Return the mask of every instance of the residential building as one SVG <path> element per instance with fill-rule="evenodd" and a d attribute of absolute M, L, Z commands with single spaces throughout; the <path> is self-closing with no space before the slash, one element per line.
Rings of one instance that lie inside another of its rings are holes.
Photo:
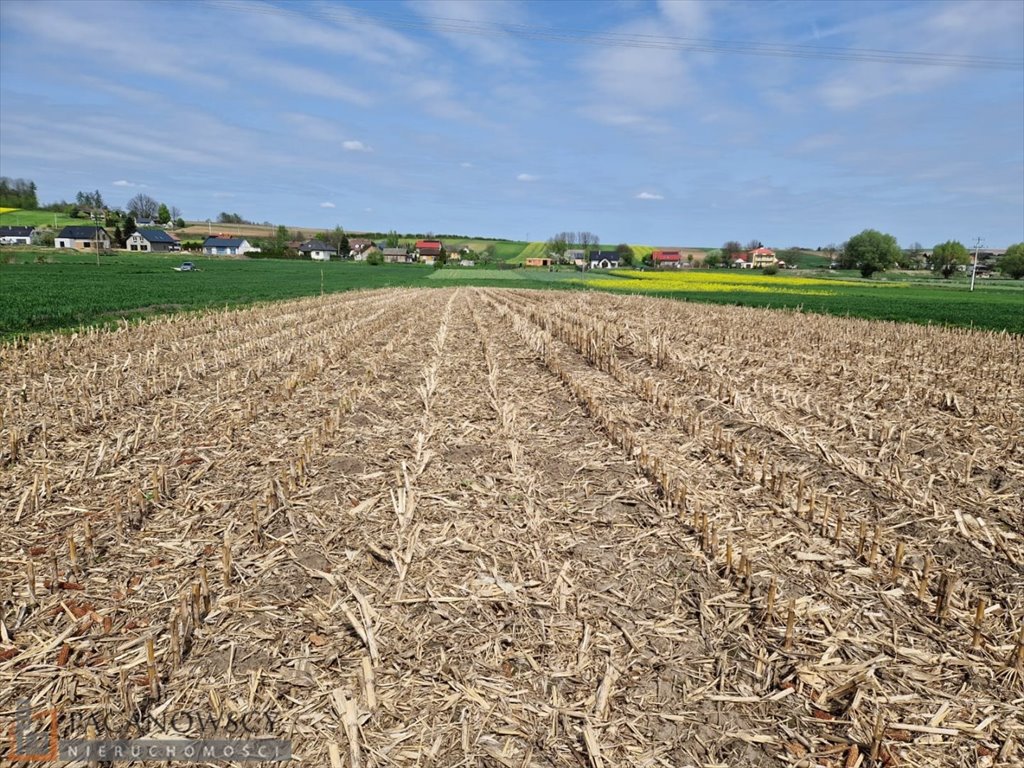
<path fill-rule="evenodd" d="M 31 245 L 32 239 L 35 228 L 31 226 L 5 226 L 0 228 L 0 245 Z"/>
<path fill-rule="evenodd" d="M 618 253 L 614 252 L 603 252 L 599 250 L 595 250 L 590 252 L 588 260 L 588 265 L 590 269 L 609 269 L 618 268 L 620 264 L 620 257 Z"/>
<path fill-rule="evenodd" d="M 546 257 L 528 257 L 525 261 L 525 267 L 550 267 L 553 263 L 553 259 Z"/>
<path fill-rule="evenodd" d="M 439 256 L 444 248 L 443 243 L 438 240 L 420 240 L 415 243 L 415 254 L 425 261 L 428 258 L 432 260 Z"/>
<path fill-rule="evenodd" d="M 761 268 L 776 265 L 778 261 L 774 250 L 764 247 L 760 247 L 749 252 L 749 256 L 750 268 Z"/>
<path fill-rule="evenodd" d="M 654 267 L 659 268 L 669 268 L 676 269 L 680 268 L 683 258 L 681 252 L 677 249 L 670 250 L 668 249 L 659 249 L 653 251 L 651 255 L 651 262 Z"/>
<path fill-rule="evenodd" d="M 315 239 L 303 243 L 298 247 L 299 252 L 302 256 L 321 261 L 328 261 L 333 257 L 337 257 L 337 249 L 331 245 Z"/>
<path fill-rule="evenodd" d="M 55 238 L 55 248 L 62 249 L 88 250 L 98 248 L 102 250 L 111 249 L 111 240 L 110 236 L 103 227 L 91 226 L 65 226 Z"/>
<path fill-rule="evenodd" d="M 244 238 L 218 236 L 212 236 L 205 239 L 203 246 L 203 252 L 207 255 L 243 255 L 249 252 L 260 250 L 254 247 Z"/>
<path fill-rule="evenodd" d="M 139 229 L 126 239 L 126 248 L 131 251 L 152 252 L 175 252 L 181 250 L 180 242 L 176 237 L 160 229 Z"/>
<path fill-rule="evenodd" d="M 349 247 L 350 255 L 356 260 L 366 260 L 357 258 L 359 255 L 364 253 L 375 247 L 374 243 L 370 240 L 365 238 L 349 238 Z"/>

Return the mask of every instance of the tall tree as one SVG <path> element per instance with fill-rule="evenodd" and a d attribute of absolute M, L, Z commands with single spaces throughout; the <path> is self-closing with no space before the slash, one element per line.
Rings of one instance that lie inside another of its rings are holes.
<path fill-rule="evenodd" d="M 1004 255 L 999 261 L 998 265 L 1001 273 L 1016 280 L 1024 277 L 1024 241 L 1008 247 Z"/>
<path fill-rule="evenodd" d="M 170 216 L 172 220 L 177 220 L 181 217 L 181 213 L 180 209 L 176 206 L 172 205 L 169 209 Z"/>
<path fill-rule="evenodd" d="M 855 264 L 865 278 L 869 277 L 876 272 L 883 271 L 891 267 L 895 264 L 900 253 L 900 249 L 894 236 L 870 229 L 866 229 L 848 240 L 845 247 L 844 257 L 847 262 Z"/>
<path fill-rule="evenodd" d="M 736 254 L 741 253 L 743 249 L 742 245 L 737 241 L 733 240 L 729 240 L 724 243 L 721 249 L 724 257 L 730 262 L 735 255 Z"/>
<path fill-rule="evenodd" d="M 385 238 L 385 243 L 386 247 L 391 248 L 395 248 L 399 247 L 400 243 L 400 239 L 398 233 L 394 230 L 389 230 Z"/>
<path fill-rule="evenodd" d="M 142 218 L 155 219 L 159 211 L 159 203 L 153 198 L 143 193 L 138 193 L 129 200 L 126 207 L 136 220 Z"/>
<path fill-rule="evenodd" d="M 746 250 L 751 251 L 755 250 L 759 248 L 763 247 L 761 241 L 755 239 L 751 239 L 745 246 Z"/>
<path fill-rule="evenodd" d="M 125 240 L 138 230 L 137 228 L 135 220 L 131 213 L 126 213 L 122 218 L 121 226 L 123 238 Z"/>
<path fill-rule="evenodd" d="M 615 252 L 618 256 L 621 264 L 628 266 L 633 266 L 635 254 L 633 250 L 627 243 L 621 243 L 616 247 Z"/>
<path fill-rule="evenodd" d="M 165 225 L 170 222 L 172 217 L 169 209 L 166 204 L 160 203 L 157 214 L 157 220 L 161 225 Z"/>
<path fill-rule="evenodd" d="M 935 246 L 931 260 L 931 267 L 933 271 L 940 273 L 947 279 L 955 273 L 960 265 L 967 265 L 970 260 L 969 252 L 961 242 L 950 240 Z"/>

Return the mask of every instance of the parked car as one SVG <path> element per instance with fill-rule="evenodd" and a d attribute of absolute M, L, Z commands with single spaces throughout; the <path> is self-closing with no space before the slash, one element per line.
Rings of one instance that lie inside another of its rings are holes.
<path fill-rule="evenodd" d="M 187 261 L 182 263 L 179 267 L 175 268 L 176 271 L 185 272 L 198 271 L 195 266 L 193 262 Z"/>

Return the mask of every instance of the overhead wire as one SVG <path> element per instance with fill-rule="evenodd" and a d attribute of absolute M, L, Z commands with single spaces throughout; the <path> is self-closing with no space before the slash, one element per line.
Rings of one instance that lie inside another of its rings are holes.
<path fill-rule="evenodd" d="M 797 44 L 767 43 L 755 41 L 727 40 L 661 35 L 628 34 L 580 29 L 562 29 L 523 24 L 481 21 L 425 15 L 396 14 L 384 12 L 368 13 L 342 7 L 300 9 L 244 0 L 208 0 L 207 5 L 235 12 L 264 15 L 272 15 L 366 25 L 376 24 L 392 28 L 419 30 L 497 38 L 503 36 L 539 41 L 621 48 L 634 48 L 688 52 L 840 61 L 1012 71 L 1024 71 L 1024 60 L 986 56 Z"/>

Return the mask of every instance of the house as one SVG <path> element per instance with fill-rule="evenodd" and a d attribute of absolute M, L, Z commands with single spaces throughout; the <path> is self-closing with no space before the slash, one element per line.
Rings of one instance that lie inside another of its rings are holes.
<path fill-rule="evenodd" d="M 338 252 L 333 246 L 315 239 L 303 243 L 299 246 L 298 251 L 302 256 L 321 261 L 329 261 L 332 257 L 336 257 Z"/>
<path fill-rule="evenodd" d="M 748 252 L 742 251 L 731 254 L 733 255 L 729 265 L 733 268 L 746 269 L 753 269 L 753 265 Z"/>
<path fill-rule="evenodd" d="M 363 259 L 359 259 L 358 256 L 377 246 L 370 240 L 365 238 L 353 238 L 349 240 L 349 245 L 350 255 L 356 260 L 365 260 L 365 256 Z"/>
<path fill-rule="evenodd" d="M 176 237 L 160 229 L 139 229 L 126 239 L 126 248 L 131 251 L 152 252 L 175 252 L 181 250 L 180 242 Z"/>
<path fill-rule="evenodd" d="M 528 257 L 525 261 L 525 267 L 549 267 L 553 264 L 553 260 L 551 258 L 543 257 Z"/>
<path fill-rule="evenodd" d="M 415 253 L 422 259 L 428 259 L 432 260 L 441 254 L 444 247 L 442 242 L 438 240 L 420 240 L 415 243 Z"/>
<path fill-rule="evenodd" d="M 653 251 L 651 255 L 651 262 L 654 267 L 659 268 L 668 268 L 679 269 L 683 260 L 680 250 L 675 250 L 659 249 Z"/>
<path fill-rule="evenodd" d="M 374 253 L 381 252 L 381 249 L 377 247 L 377 245 L 371 242 L 367 247 L 359 251 L 351 250 L 350 253 L 354 261 L 366 261 L 369 256 Z"/>
<path fill-rule="evenodd" d="M 778 261 L 775 251 L 769 248 L 764 247 L 760 247 L 749 252 L 751 268 L 760 268 L 777 265 Z"/>
<path fill-rule="evenodd" d="M 587 264 L 586 257 L 586 253 L 581 249 L 568 249 L 565 253 L 566 259 L 577 267 L 583 267 Z"/>
<path fill-rule="evenodd" d="M 157 223 L 153 218 L 148 216 L 144 217 L 140 216 L 135 222 L 138 227 L 154 227 Z"/>
<path fill-rule="evenodd" d="M 98 248 L 106 250 L 111 248 L 111 240 L 109 235 L 103 227 L 91 226 L 66 226 L 60 232 L 55 239 L 54 247 L 60 249 L 65 248 L 79 250 L 86 250 Z"/>
<path fill-rule="evenodd" d="M 611 269 L 618 268 L 620 264 L 620 257 L 618 253 L 614 252 L 603 252 L 596 250 L 589 253 L 589 269 Z"/>
<path fill-rule="evenodd" d="M 383 249 L 383 258 L 385 262 L 392 263 L 407 263 L 411 258 L 405 247 L 391 247 Z"/>
<path fill-rule="evenodd" d="M 227 237 L 219 235 L 207 237 L 203 244 L 203 253 L 207 255 L 243 255 L 249 252 L 256 251 L 260 249 L 253 247 L 245 238 Z"/>
<path fill-rule="evenodd" d="M 27 245 L 31 244 L 33 235 L 35 228 L 31 226 L 5 226 L 0 228 L 0 245 Z"/>

